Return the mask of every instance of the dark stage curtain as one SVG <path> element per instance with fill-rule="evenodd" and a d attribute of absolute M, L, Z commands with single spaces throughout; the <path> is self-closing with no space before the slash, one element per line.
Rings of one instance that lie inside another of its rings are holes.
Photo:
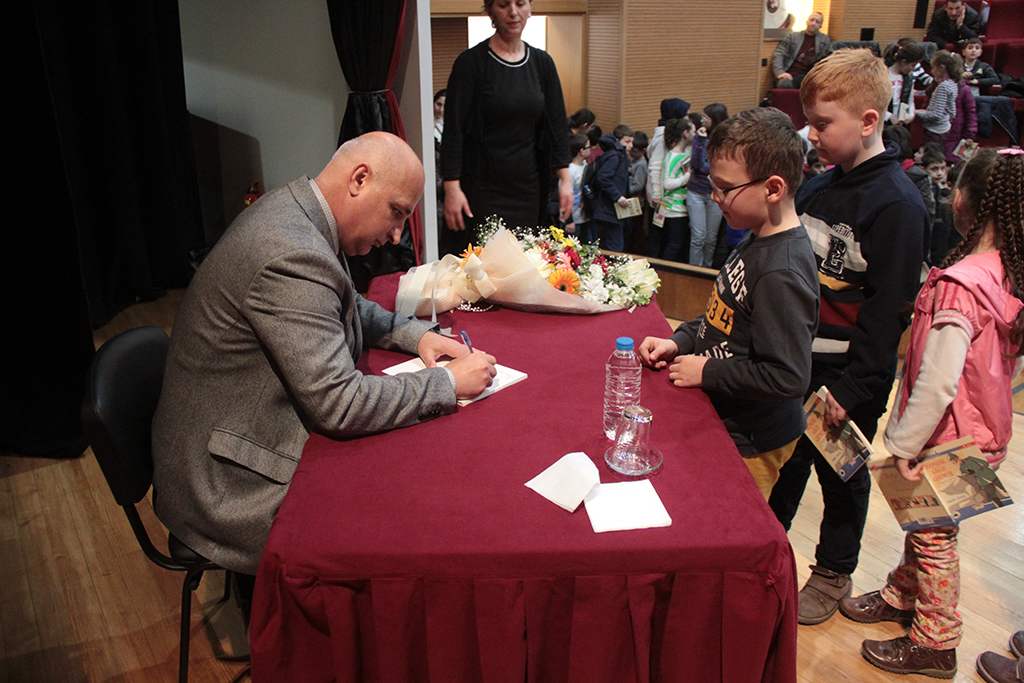
<path fill-rule="evenodd" d="M 379 0 L 373 3 L 362 0 L 326 0 L 336 50 L 350 93 L 339 136 L 339 145 L 366 132 L 387 131 L 406 139 L 397 100 L 391 88 L 397 72 L 404 34 L 406 0 Z M 357 288 L 365 292 L 368 280 L 376 275 L 405 270 L 420 262 L 422 251 L 422 225 L 418 207 L 408 222 L 400 244 L 373 249 L 366 257 L 348 257 Z"/>
<path fill-rule="evenodd" d="M 186 286 L 190 275 L 188 250 L 202 246 L 202 229 L 185 100 L 177 0 L 68 3 L 51 0 L 12 4 L 4 19 L 5 44 L 9 47 L 13 122 L 8 130 L 11 154 L 8 209 L 3 235 L 2 346 L 0 350 L 0 449 L 27 455 L 78 456 L 85 448 L 77 414 L 92 353 L 92 330 L 138 299 L 157 298 L 165 288 Z"/>

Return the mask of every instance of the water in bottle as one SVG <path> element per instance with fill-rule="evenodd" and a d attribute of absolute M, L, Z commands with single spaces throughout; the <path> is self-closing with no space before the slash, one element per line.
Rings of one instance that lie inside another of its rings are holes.
<path fill-rule="evenodd" d="M 615 439 L 616 426 L 624 408 L 631 405 L 636 405 L 640 402 L 641 379 L 641 363 L 635 352 L 633 339 L 629 337 L 618 337 L 616 341 L 616 348 L 606 364 L 606 376 L 603 429 L 608 439 Z"/>

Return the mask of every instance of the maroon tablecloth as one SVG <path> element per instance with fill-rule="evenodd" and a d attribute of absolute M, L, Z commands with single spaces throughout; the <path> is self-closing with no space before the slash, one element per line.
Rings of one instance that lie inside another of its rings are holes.
<path fill-rule="evenodd" d="M 441 325 L 469 331 L 475 346 L 494 354 L 502 364 L 529 373 L 529 379 L 447 416 L 414 427 L 347 441 L 311 436 L 271 533 L 258 575 L 250 635 L 253 682 L 565 682 L 728 681 L 796 681 L 796 574 L 791 547 L 703 393 L 671 387 L 665 374 L 644 369 L 641 404 L 653 410 L 653 441 L 665 454 L 665 465 L 651 480 L 673 520 L 671 527 L 594 534 L 583 505 L 571 515 L 523 485 L 566 453 L 583 450 L 598 464 L 602 482 L 621 480 L 602 461 L 608 444 L 601 429 L 604 364 L 618 336 L 666 335 L 671 330 L 654 304 L 646 307 L 591 316 L 530 314 L 502 309 L 444 314 Z M 361 360 L 362 370 L 374 373 L 404 359 L 400 354 L 373 350 Z M 375 280 L 369 298 L 393 304 L 397 275 Z"/>

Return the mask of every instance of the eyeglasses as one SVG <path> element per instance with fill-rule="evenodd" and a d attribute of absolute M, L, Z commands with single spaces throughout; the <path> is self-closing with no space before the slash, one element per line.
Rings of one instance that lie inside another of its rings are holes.
<path fill-rule="evenodd" d="M 713 190 L 717 192 L 724 200 L 730 192 L 752 185 L 766 181 L 769 177 L 763 177 L 743 184 L 725 188 L 720 188 L 712 181 L 711 183 Z"/>

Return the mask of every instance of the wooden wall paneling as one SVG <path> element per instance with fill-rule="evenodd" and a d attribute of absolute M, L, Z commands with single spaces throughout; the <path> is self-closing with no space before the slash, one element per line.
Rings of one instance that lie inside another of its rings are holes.
<path fill-rule="evenodd" d="M 587 45 L 586 83 L 587 107 L 594 111 L 597 123 L 605 133 L 611 132 L 615 126 L 621 123 L 623 88 L 621 75 L 623 70 L 622 30 L 623 0 L 590 0 L 588 7 L 586 29 L 588 38 Z"/>
<path fill-rule="evenodd" d="M 581 14 L 565 15 L 560 14 L 547 16 L 547 44 L 545 49 L 549 53 L 556 65 L 561 83 L 567 115 L 586 105 L 584 86 L 585 52 L 585 16 Z"/>
<path fill-rule="evenodd" d="M 724 102 L 731 113 L 758 105 L 761 95 L 759 57 L 761 51 L 763 14 L 761 4 L 742 0 L 720 0 L 714 3 L 687 3 L 683 5 L 673 0 L 625 0 L 624 43 L 625 79 L 622 115 L 625 123 L 652 132 L 659 117 L 661 99 L 680 96 L 698 110 L 712 102 Z M 728 39 L 724 41 L 722 28 L 728 26 Z M 597 3 L 590 2 L 591 14 Z M 599 51 L 591 46 L 591 56 Z M 592 44 L 598 39 L 591 33 Z"/>
<path fill-rule="evenodd" d="M 827 32 L 833 40 L 859 40 L 861 29 L 869 27 L 875 29 L 874 38 L 884 48 L 889 43 L 906 36 L 922 39 L 924 34 L 923 29 L 914 29 L 913 24 L 916 5 L 915 0 L 832 0 L 829 13 L 829 28 Z"/>
<path fill-rule="evenodd" d="M 823 16 L 822 31 L 831 36 L 829 31 L 832 0 L 813 0 L 812 11 L 820 12 Z"/>
<path fill-rule="evenodd" d="M 468 47 L 468 23 L 465 16 L 460 18 L 446 17 L 431 17 L 431 47 L 432 51 L 433 87 L 430 97 L 439 90 L 446 87 L 451 68 L 458 55 Z"/>

